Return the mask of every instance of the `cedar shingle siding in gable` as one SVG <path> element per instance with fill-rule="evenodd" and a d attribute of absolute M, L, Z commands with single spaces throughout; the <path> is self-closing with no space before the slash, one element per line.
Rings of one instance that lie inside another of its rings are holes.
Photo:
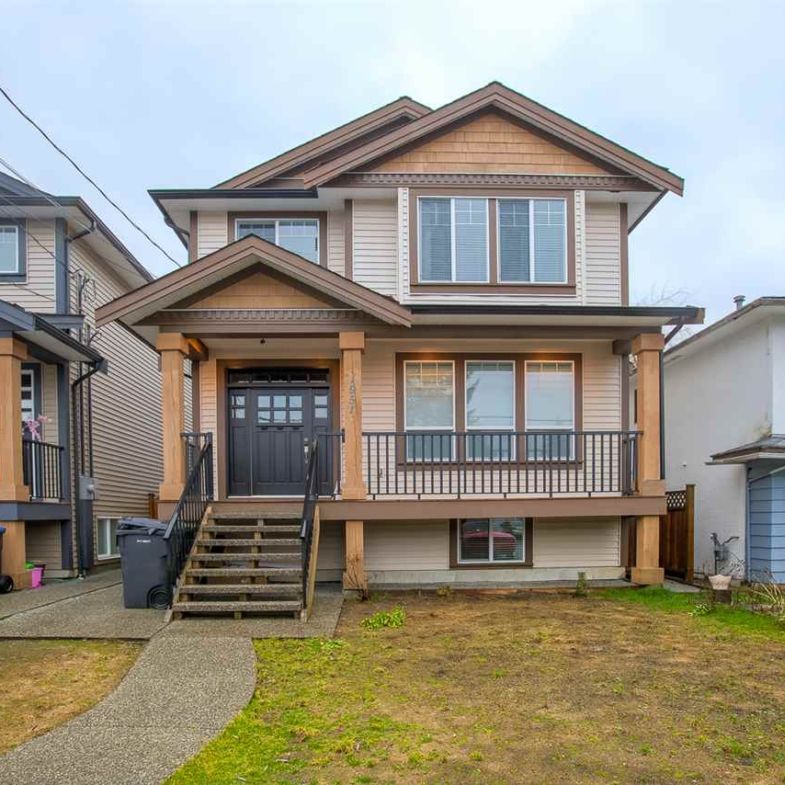
<path fill-rule="evenodd" d="M 362 171 L 463 173 L 474 172 L 524 173 L 531 174 L 566 174 L 595 175 L 613 173 L 610 167 L 604 169 L 587 159 L 495 113 L 487 113 L 411 148 L 403 153 L 379 162 L 373 162 L 363 167 Z"/>

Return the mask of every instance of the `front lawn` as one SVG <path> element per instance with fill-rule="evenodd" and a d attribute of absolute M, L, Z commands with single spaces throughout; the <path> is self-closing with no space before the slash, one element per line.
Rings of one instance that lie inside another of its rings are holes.
<path fill-rule="evenodd" d="M 588 598 L 543 594 L 495 596 L 387 594 L 366 603 L 346 603 L 336 640 L 267 640 L 257 642 L 259 669 L 257 694 L 247 709 L 213 742 L 167 782 L 171 785 L 358 783 L 493 785 L 517 783 L 782 783 L 785 778 L 785 632 L 770 620 L 730 609 L 694 614 L 695 595 L 674 595 L 660 590 L 593 592 Z M 361 623 L 370 615 L 400 607 L 406 612 L 402 627 Z"/>
<path fill-rule="evenodd" d="M 108 694 L 119 683 L 142 649 L 138 644 L 100 641 L 33 640 L 0 640 L 0 754 L 57 726 L 88 709 Z"/>

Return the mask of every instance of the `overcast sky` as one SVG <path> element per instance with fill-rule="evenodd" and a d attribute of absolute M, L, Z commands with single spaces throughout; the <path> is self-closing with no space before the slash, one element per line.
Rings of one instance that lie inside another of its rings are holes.
<path fill-rule="evenodd" d="M 678 303 L 707 306 L 710 321 L 732 309 L 732 296 L 785 295 L 785 22 L 785 3 L 495 2 L 338 3 L 192 2 L 64 2 L 3 0 L 3 41 L 0 53 L 0 82 L 150 234 L 182 262 L 186 254 L 146 193 L 149 187 L 207 187 L 406 93 L 434 108 L 496 79 L 685 177 L 685 197 L 668 196 L 630 236 L 631 295 L 634 302 L 651 302 L 666 292 Z M 141 237 L 0 98 L 0 154 L 41 188 L 59 195 L 82 195 L 155 275 L 170 271 L 174 266 Z"/>

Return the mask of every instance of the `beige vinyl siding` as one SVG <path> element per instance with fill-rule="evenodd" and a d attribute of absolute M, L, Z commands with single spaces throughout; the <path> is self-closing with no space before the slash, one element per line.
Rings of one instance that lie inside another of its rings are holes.
<path fill-rule="evenodd" d="M 585 267 L 586 283 L 586 305 L 621 305 L 621 288 L 620 207 L 618 203 L 595 202 L 588 201 L 586 205 L 586 263 Z"/>
<path fill-rule="evenodd" d="M 328 269 L 341 275 L 345 275 L 345 214 L 343 210 L 330 210 L 327 216 L 327 263 Z"/>
<path fill-rule="evenodd" d="M 212 433 L 214 449 L 218 449 L 226 437 L 225 433 L 217 434 L 217 363 L 214 358 L 200 363 L 198 376 L 199 382 L 200 432 L 205 433 Z M 214 451 L 214 489 L 218 489 L 218 464 Z"/>
<path fill-rule="evenodd" d="M 26 248 L 26 278 L 24 282 L 4 283 L 0 280 L 0 299 L 7 301 L 29 310 L 47 313 L 56 312 L 56 290 L 55 261 L 53 257 L 55 250 L 55 219 L 33 220 L 27 219 L 24 225 Z"/>
<path fill-rule="evenodd" d="M 214 212 L 200 211 L 197 216 L 197 259 L 209 254 L 226 246 L 233 238 L 228 238 L 228 217 L 226 212 Z"/>
<path fill-rule="evenodd" d="M 355 281 L 382 294 L 393 297 L 397 296 L 398 286 L 397 268 L 398 262 L 398 229 L 397 206 L 395 201 L 355 200 L 353 210 L 353 277 Z"/>
<path fill-rule="evenodd" d="M 533 525 L 533 564 L 534 568 L 547 567 L 614 567 L 620 564 L 621 523 L 619 518 L 592 518 L 566 519 L 555 518 L 551 519 L 535 519 Z"/>
<path fill-rule="evenodd" d="M 157 354 L 117 324 L 111 323 L 101 328 L 91 345 L 108 360 L 109 373 L 92 376 L 94 460 L 99 496 L 94 505 L 94 517 L 116 517 L 146 514 L 148 493 L 157 491 L 162 472 L 161 423 L 161 385 Z M 85 292 L 85 325 L 94 330 L 94 309 L 127 291 L 131 288 L 118 278 L 112 268 L 82 243 L 78 242 L 71 247 L 71 266 L 89 279 Z"/>
<path fill-rule="evenodd" d="M 364 530 L 365 559 L 366 569 L 370 571 L 385 570 L 435 570 L 449 568 L 449 523 L 445 520 L 425 520 L 421 521 L 385 521 L 366 523 Z"/>
<path fill-rule="evenodd" d="M 49 419 L 42 426 L 42 435 L 44 441 L 55 444 L 59 443 L 58 423 L 59 419 L 57 396 L 57 366 L 41 364 L 41 382 L 42 386 L 41 399 L 42 414 Z"/>
<path fill-rule="evenodd" d="M 25 529 L 26 560 L 36 564 L 42 563 L 47 565 L 47 571 L 61 570 L 61 523 L 56 521 L 33 521 L 26 524 Z"/>

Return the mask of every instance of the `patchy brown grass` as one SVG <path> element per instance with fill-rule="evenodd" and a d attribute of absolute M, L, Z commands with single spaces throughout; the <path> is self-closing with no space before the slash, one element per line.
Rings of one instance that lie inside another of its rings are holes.
<path fill-rule="evenodd" d="M 785 635 L 751 621 L 689 615 L 685 601 L 653 596 L 648 602 L 626 601 L 608 594 L 581 599 L 563 595 L 467 596 L 383 594 L 366 603 L 346 603 L 336 641 L 258 641 L 259 685 L 254 701 L 224 733 L 170 780 L 173 785 L 236 783 L 349 783 L 497 785 L 517 783 L 731 783 L 763 785 L 785 782 Z M 362 619 L 399 606 L 405 608 L 405 623 L 401 628 L 367 629 Z"/>
<path fill-rule="evenodd" d="M 139 644 L 98 641 L 1 640 L 0 645 L 0 742 L 0 754 L 61 724 L 91 707 L 111 691 L 119 682 L 133 663 L 141 650 Z"/>

